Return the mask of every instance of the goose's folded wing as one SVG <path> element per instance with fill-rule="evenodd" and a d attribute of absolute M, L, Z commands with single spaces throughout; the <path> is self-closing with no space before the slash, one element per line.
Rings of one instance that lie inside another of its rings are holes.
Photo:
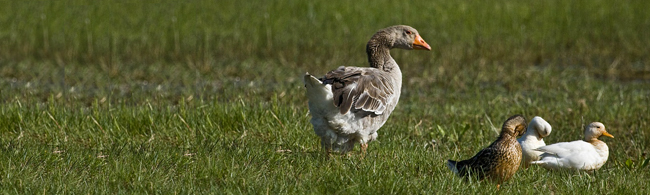
<path fill-rule="evenodd" d="M 388 74 L 378 69 L 372 68 L 350 67 L 344 67 L 342 66 L 337 69 L 327 73 L 322 80 L 324 84 L 331 84 L 334 97 L 334 104 L 338 107 L 341 114 L 345 114 L 350 111 L 363 111 L 379 115 L 385 111 L 395 94 L 394 84 L 394 80 L 388 76 Z"/>

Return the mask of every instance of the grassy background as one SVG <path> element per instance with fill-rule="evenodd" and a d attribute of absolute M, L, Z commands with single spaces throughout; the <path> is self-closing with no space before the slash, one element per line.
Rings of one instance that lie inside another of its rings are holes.
<path fill-rule="evenodd" d="M 0 192 L 23 194 L 46 193 L 244 193 L 349 194 L 466 193 L 493 193 L 497 188 L 488 182 L 464 182 L 450 173 L 444 164 L 446 159 L 466 159 L 493 141 L 502 122 L 510 115 L 542 116 L 555 127 L 547 143 L 581 139 L 584 125 L 594 121 L 603 122 L 616 139 L 604 138 L 610 147 L 610 160 L 596 173 L 550 172 L 537 167 L 519 171 L 500 191 L 511 193 L 648 193 L 650 133 L 648 129 L 650 98 L 650 17 L 648 1 L 488 1 L 295 1 L 281 0 L 256 2 L 228 1 L 97 1 L 77 0 L 55 1 L 2 1 L 0 10 Z M 366 66 L 365 43 L 378 29 L 397 24 L 414 26 L 432 47 L 432 52 L 393 50 L 392 55 L 400 65 L 405 77 L 400 103 L 363 160 L 357 155 L 325 160 L 311 126 L 301 76 L 306 71 L 319 75 L 342 65 Z"/>

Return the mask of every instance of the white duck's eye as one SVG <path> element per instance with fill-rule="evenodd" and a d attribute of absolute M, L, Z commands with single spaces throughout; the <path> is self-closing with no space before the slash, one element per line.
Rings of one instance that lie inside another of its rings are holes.
<path fill-rule="evenodd" d="M 413 33 L 411 31 L 407 30 L 404 32 L 408 35 L 411 35 Z"/>

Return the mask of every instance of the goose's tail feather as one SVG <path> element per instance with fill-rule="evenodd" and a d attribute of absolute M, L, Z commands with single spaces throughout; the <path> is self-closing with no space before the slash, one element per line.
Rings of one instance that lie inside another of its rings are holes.
<path fill-rule="evenodd" d="M 333 106 L 333 96 L 330 85 L 325 85 L 317 78 L 313 76 L 306 72 L 303 79 L 306 89 L 306 94 L 308 98 L 311 105 L 324 105 Z"/>

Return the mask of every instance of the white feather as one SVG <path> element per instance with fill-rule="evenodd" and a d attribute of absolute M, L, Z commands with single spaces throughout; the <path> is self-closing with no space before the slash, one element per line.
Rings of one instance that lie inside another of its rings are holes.
<path fill-rule="evenodd" d="M 517 140 L 520 144 L 522 148 L 522 160 L 525 166 L 529 164 L 533 161 L 541 160 L 539 156 L 543 153 L 534 149 L 538 148 L 546 145 L 543 138 L 547 136 L 551 133 L 552 129 L 551 125 L 541 117 L 537 116 L 530 121 L 525 134 Z"/>
<path fill-rule="evenodd" d="M 598 122 L 595 122 L 586 127 L 584 140 L 588 140 L 589 142 L 581 140 L 569 142 L 562 142 L 538 148 L 537 151 L 544 152 L 540 156 L 540 160 L 531 162 L 531 164 L 538 164 L 545 168 L 554 170 L 561 169 L 590 170 L 594 170 L 598 169 L 604 165 L 608 158 L 609 152 L 608 146 L 597 138 L 604 134 L 608 136 L 613 137 L 605 131 L 605 126 Z"/>
<path fill-rule="evenodd" d="M 306 93 L 309 100 L 309 109 L 312 116 L 311 122 L 314 128 L 315 133 L 321 138 L 321 145 L 326 148 L 331 148 L 333 151 L 345 153 L 353 149 L 355 143 L 366 143 L 376 139 L 377 135 L 376 130 L 383 125 L 383 121 L 381 124 L 371 124 L 367 127 L 368 123 L 363 121 L 365 119 L 356 116 L 351 112 L 344 114 L 340 114 L 339 109 L 333 104 L 333 93 L 329 84 L 325 85 L 315 77 L 307 73 L 304 77 L 304 82 L 307 89 Z"/>

